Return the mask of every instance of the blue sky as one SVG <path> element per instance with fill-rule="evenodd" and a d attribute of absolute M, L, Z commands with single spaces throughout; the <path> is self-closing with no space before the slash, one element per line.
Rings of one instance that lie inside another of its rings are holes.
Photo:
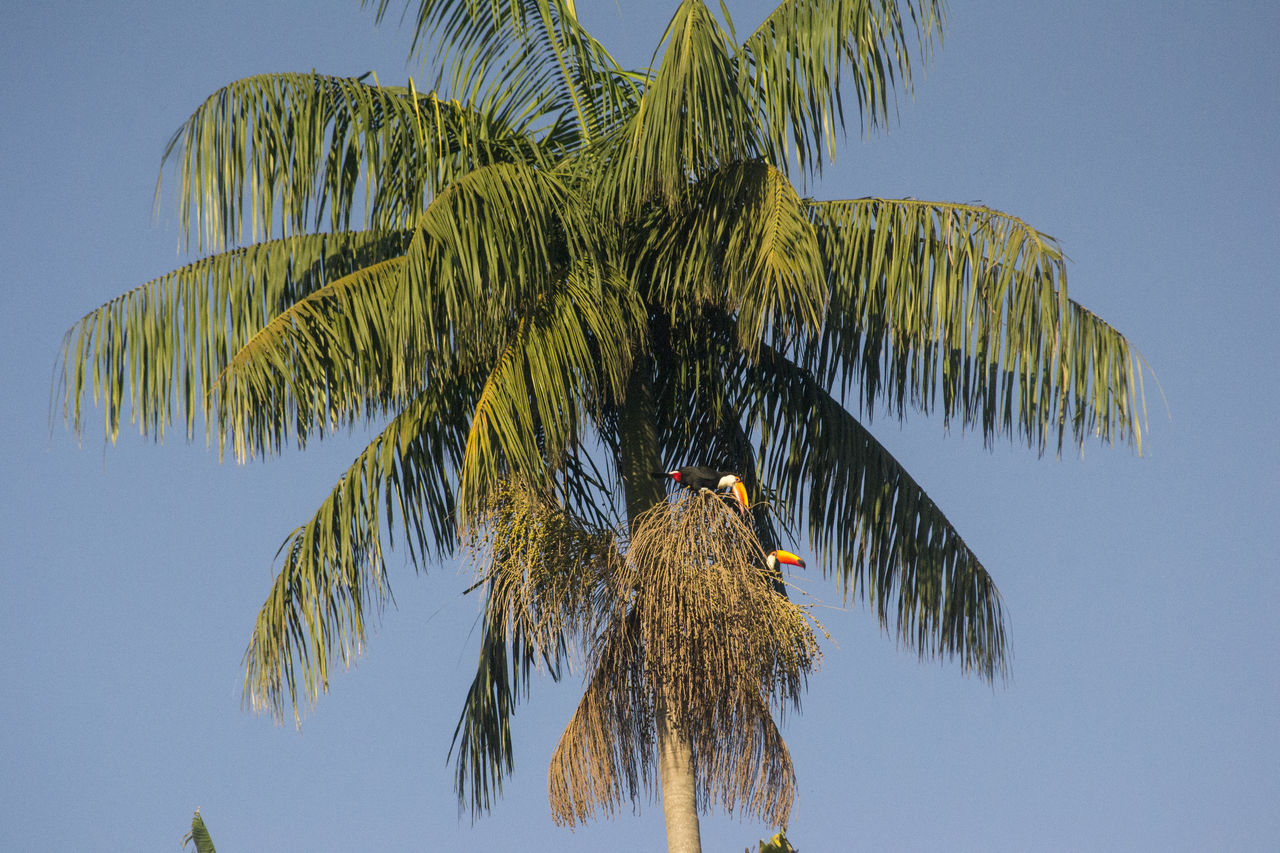
<path fill-rule="evenodd" d="M 1280 840 L 1280 601 L 1276 365 L 1280 352 L 1275 264 L 1280 232 L 1280 8 L 1268 3 L 954 2 L 946 42 L 887 135 L 850 139 L 811 194 L 831 198 L 873 195 L 979 202 L 1022 217 L 1061 240 L 1071 258 L 1069 293 L 1132 338 L 1160 380 L 1147 382 L 1150 427 L 1144 454 L 1094 445 L 1059 460 L 1001 444 L 992 450 L 929 419 L 875 420 L 873 429 L 942 506 L 996 578 L 1010 617 L 1015 654 L 1011 685 L 994 690 L 945 663 L 919 662 L 878 632 L 862 605 L 842 609 L 834 586 L 807 575 L 796 580 L 831 606 L 819 614 L 833 638 L 803 706 L 784 726 L 800 781 L 790 835 L 801 850 L 1271 850 Z M 396 601 L 357 667 L 337 676 L 300 733 L 240 709 L 241 657 L 283 537 L 310 514 L 362 443 L 354 435 L 248 467 L 223 464 L 202 443 L 157 445 L 128 431 L 111 447 L 91 428 L 80 442 L 49 416 L 49 384 L 62 333 L 89 309 L 182 263 L 172 203 L 151 217 L 159 158 L 170 135 L 203 98 L 232 79 L 269 70 L 431 77 L 405 64 L 409 36 L 350 2 L 205 3 L 7 3 L 0 38 L 0 349 L 7 426 L 0 434 L 6 547 L 0 601 L 0 850 L 174 850 L 199 805 L 221 850 L 654 850 L 664 843 L 659 804 L 570 832 L 552 825 L 544 791 L 547 760 L 576 700 L 578 683 L 540 681 L 515 718 L 517 767 L 497 808 L 474 825 L 457 813 L 445 754 L 477 652 L 476 601 L 462 597 L 464 567 L 392 565 Z M 581 2 L 583 17 L 625 63 L 646 63 L 672 4 Z M 740 850 L 767 832 L 752 822 L 713 814 L 702 823 L 706 850 Z M 740 32 L 754 27 L 767 5 L 730 2 Z"/>

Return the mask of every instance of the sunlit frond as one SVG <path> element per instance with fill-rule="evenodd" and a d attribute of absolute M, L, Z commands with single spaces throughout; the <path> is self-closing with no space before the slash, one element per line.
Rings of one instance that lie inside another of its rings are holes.
<path fill-rule="evenodd" d="M 309 438 L 381 414 L 395 402 L 391 380 L 396 368 L 388 320 L 390 301 L 404 266 L 404 258 L 392 258 L 350 273 L 301 299 L 273 319 L 232 358 L 215 389 L 219 437 L 230 442 L 239 461 L 275 452 L 287 441 L 303 446 Z"/>
<path fill-rule="evenodd" d="M 573 197 L 573 190 L 553 174 L 525 164 L 499 164 L 474 170 L 450 185 L 419 215 L 406 257 L 406 274 L 395 296 L 394 313 L 397 351 L 435 360 L 440 366 L 494 358 L 514 317 L 526 311 L 572 265 L 577 276 L 597 275 L 591 242 L 592 225 Z M 398 381 L 408 384 L 412 377 L 398 376 Z"/>
<path fill-rule="evenodd" d="M 604 399 L 622 397 L 635 344 L 642 340 L 644 316 L 640 302 L 620 278 L 614 277 L 598 282 L 571 273 L 535 303 L 520 321 L 496 361 L 474 410 L 460 486 L 460 502 L 465 514 L 480 506 L 495 487 L 512 474 L 544 484 L 562 464 L 584 416 L 599 408 Z"/>
<path fill-rule="evenodd" d="M 459 416 L 473 390 L 457 385 L 434 388 L 410 403 L 354 461 L 310 520 L 294 532 L 280 550 L 285 560 L 259 613 L 245 659 L 244 699 L 249 706 L 281 718 L 288 706 L 297 720 L 300 695 L 310 705 L 326 689 L 333 660 L 348 664 L 364 647 L 367 621 L 380 613 L 390 594 L 383 555 L 384 542 L 394 544 L 397 515 L 411 556 L 415 562 L 451 553 L 456 541 L 454 489 L 463 449 L 465 423 Z"/>
<path fill-rule="evenodd" d="M 450 181 L 480 164 L 538 158 L 536 147 L 520 128 L 512 128 L 471 107 L 414 88 L 370 85 L 361 78 L 340 78 L 311 74 L 259 75 L 234 82 L 208 98 L 172 137 L 164 156 L 178 168 L 178 202 L 182 231 L 199 245 L 220 249 L 232 243 L 321 229 L 339 231 L 353 227 L 402 228 L 411 223 L 428 197 Z"/>
<path fill-rule="evenodd" d="M 296 301 L 353 272 L 402 252 L 409 238 L 403 233 L 348 232 L 286 238 L 203 258 L 124 294 L 83 317 L 65 336 L 58 371 L 63 392 L 63 412 L 77 432 L 81 429 L 83 397 L 90 390 L 103 407 L 105 435 L 114 441 L 125 409 L 142 433 L 162 440 L 169 426 L 183 423 L 188 439 L 194 436 L 196 416 L 203 416 L 210 438 L 216 425 L 210 393 L 219 375 L 254 336 Z"/>
<path fill-rule="evenodd" d="M 194 813 L 190 832 L 182 840 L 184 852 L 189 844 L 193 845 L 196 853 L 216 853 L 216 849 L 200 813 L 201 809 L 197 808 Z"/>
<path fill-rule="evenodd" d="M 596 193 L 608 207 L 632 214 L 656 198 L 668 205 L 678 203 L 692 181 L 701 178 L 723 165 L 751 160 L 763 153 L 740 64 L 732 57 L 736 47 L 701 0 L 682 0 L 664 36 L 662 58 L 636 112 L 602 152 L 598 169 Z"/>
<path fill-rule="evenodd" d="M 417 0 L 407 0 L 404 16 L 412 15 L 414 36 L 410 51 L 449 71 L 447 86 L 454 95 L 493 107 L 495 113 L 534 122 L 540 117 L 551 118 L 561 126 L 557 135 L 572 147 L 592 139 L 613 127 L 638 99 L 642 78 L 623 71 L 605 48 L 580 25 L 572 0 Z M 390 0 L 378 0 L 377 15 L 381 21 L 392 4 Z"/>
<path fill-rule="evenodd" d="M 958 418 L 964 427 L 978 427 L 989 442 L 995 436 L 1020 436 L 1040 451 L 1055 441 L 1059 450 L 1068 437 L 1078 446 L 1093 434 L 1105 441 L 1129 440 L 1141 448 L 1140 358 L 1121 333 L 1068 298 L 1064 256 L 1056 241 L 1015 218 L 984 207 L 903 200 L 862 199 L 836 202 L 813 202 L 811 209 L 830 273 L 831 300 L 821 342 L 802 359 L 822 382 L 860 380 L 866 410 L 885 399 L 899 416 L 907 403 L 928 412 L 941 394 L 944 420 Z"/>
<path fill-rule="evenodd" d="M 638 267 L 644 273 L 648 300 L 662 307 L 674 323 L 695 327 L 706 306 L 715 306 L 738 316 L 739 348 L 750 354 L 761 340 L 783 340 L 803 330 L 813 331 L 819 326 L 827 297 L 826 276 L 816 234 L 805 204 L 782 173 L 760 160 L 724 167 L 697 184 L 674 214 L 657 213 Z"/>
<path fill-rule="evenodd" d="M 809 541 L 826 573 L 836 576 L 847 599 L 865 597 L 883 626 L 922 657 L 950 656 L 988 680 L 1006 676 L 1009 653 L 1001 599 L 992 578 L 940 509 L 889 452 L 808 373 L 768 347 L 763 349 L 745 396 L 755 398 L 749 425 L 760 434 L 762 478 L 777 491 L 781 507 L 807 527 Z"/>
<path fill-rule="evenodd" d="M 940 40 L 945 11 L 941 0 L 901 3 L 896 0 L 859 0 L 855 2 L 831 2 L 827 0 L 784 0 L 741 46 L 754 96 L 754 106 L 762 120 L 771 160 L 779 164 L 794 164 L 807 173 L 820 170 L 824 154 L 830 156 L 845 125 L 842 83 L 854 91 L 861 125 L 866 131 L 887 124 L 892 117 L 898 87 L 910 94 L 912 83 L 912 34 L 922 58 L 927 59 L 934 39 Z M 903 5 L 912 25 L 903 20 Z"/>

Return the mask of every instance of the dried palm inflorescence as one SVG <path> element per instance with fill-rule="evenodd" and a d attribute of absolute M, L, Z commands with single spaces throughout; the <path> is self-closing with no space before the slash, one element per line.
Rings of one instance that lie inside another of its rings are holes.
<path fill-rule="evenodd" d="M 549 496 L 512 479 L 495 491 L 481 514 L 474 518 L 464 540 L 479 579 L 473 588 L 485 589 L 481 659 L 450 749 L 458 751 L 457 787 L 460 794 L 469 794 L 473 810 L 488 807 L 491 795 L 500 789 L 502 776 L 511 770 L 513 761 L 508 721 L 522 685 L 527 689 L 531 669 L 542 662 L 557 676 L 573 637 L 592 636 L 620 597 L 610 588 L 622 563 L 614 532 L 586 527 Z"/>
<path fill-rule="evenodd" d="M 589 647 L 593 668 L 585 694 L 553 757 L 548 781 L 554 819 L 565 824 L 612 812 L 625 796 L 636 803 L 655 781 L 655 716 L 664 712 L 688 738 L 693 749 L 700 807 L 716 802 L 732 813 L 738 806 L 775 825 L 785 825 L 794 795 L 794 771 L 771 711 L 798 707 L 808 673 L 816 667 L 820 652 L 808 611 L 774 592 L 762 549 L 748 525 L 716 496 L 689 493 L 650 509 L 635 524 L 618 588 L 633 590 Z"/>
<path fill-rule="evenodd" d="M 615 533 L 586 526 L 550 497 L 514 480 L 505 484 L 492 496 L 478 522 L 470 528 L 465 542 L 481 584 L 488 584 L 490 618 L 506 622 L 515 633 L 522 634 L 541 654 L 550 654 L 568 638 L 583 632 L 591 633 L 619 596 L 610 589 L 618 577 L 621 558 Z"/>

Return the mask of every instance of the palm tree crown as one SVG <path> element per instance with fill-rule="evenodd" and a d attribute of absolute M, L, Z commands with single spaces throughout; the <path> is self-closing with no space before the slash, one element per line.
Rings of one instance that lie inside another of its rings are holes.
<path fill-rule="evenodd" d="M 813 200 L 796 189 L 817 176 L 846 123 L 879 128 L 943 31 L 941 0 L 785 0 L 745 39 L 701 0 L 679 0 L 649 69 L 624 70 L 579 23 L 572 0 L 421 0 L 410 7 L 415 50 L 448 70 L 429 89 L 313 74 L 264 75 L 235 82 L 207 99 L 174 136 L 164 156 L 176 166 L 182 229 L 201 257 L 94 310 L 67 333 L 62 362 L 66 416 L 79 430 L 91 388 L 114 440 L 125 410 L 145 435 L 197 430 L 244 461 L 357 424 L 379 428 L 312 517 L 291 534 L 246 654 L 246 701 L 280 715 L 324 691 L 334 659 L 346 662 L 363 647 L 366 621 L 389 596 L 383 548 L 398 543 L 421 565 L 479 541 L 489 602 L 477 677 L 456 734 L 460 796 L 483 808 L 512 764 L 507 718 L 536 658 L 557 670 L 565 636 L 610 623 L 557 580 L 534 588 L 560 602 L 532 622 L 506 606 L 492 533 L 517 481 L 563 512 L 558 561 L 589 590 L 609 586 L 597 573 L 619 557 L 615 534 L 663 498 L 649 472 L 700 462 L 740 473 L 752 495 L 770 496 L 754 520 L 764 550 L 780 546 L 779 528 L 797 531 L 847 598 L 864 597 L 883 626 L 922 656 L 947 655 L 988 680 L 1004 676 L 1008 657 L 1000 599 L 990 576 L 938 507 L 863 424 L 874 410 L 919 411 L 1043 452 L 1098 439 L 1140 444 L 1140 362 L 1124 336 L 1068 297 L 1063 254 L 1056 242 L 1015 217 L 974 205 L 887 199 Z"/>

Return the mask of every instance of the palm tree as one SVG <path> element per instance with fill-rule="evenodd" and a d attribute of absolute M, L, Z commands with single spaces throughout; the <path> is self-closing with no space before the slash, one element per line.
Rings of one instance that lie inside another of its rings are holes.
<path fill-rule="evenodd" d="M 198 259 L 93 311 L 68 332 L 62 359 L 65 416 L 79 431 L 89 388 L 103 407 L 106 434 L 114 440 L 126 408 L 144 435 L 196 430 L 243 462 L 359 424 L 379 430 L 312 517 L 291 534 L 246 654 L 246 701 L 283 717 L 325 690 L 334 658 L 345 663 L 363 647 L 366 623 L 390 594 L 382 549 L 400 543 L 418 565 L 448 556 L 490 522 L 505 485 L 517 481 L 545 495 L 585 532 L 566 536 L 569 569 L 595 572 L 594 531 L 626 529 L 665 496 L 651 472 L 689 461 L 739 470 L 753 493 L 771 496 L 754 521 L 764 550 L 779 544 L 779 526 L 802 531 L 823 572 L 920 656 L 948 656 L 987 680 L 1004 677 L 1007 652 L 1000 599 L 990 576 L 937 506 L 864 425 L 874 411 L 921 411 L 1042 453 L 1098 439 L 1140 445 L 1140 361 L 1122 334 L 1069 298 L 1059 244 L 1016 217 L 975 205 L 888 199 L 812 200 L 796 189 L 818 175 L 854 105 L 861 131 L 880 128 L 943 30 L 941 0 L 785 0 L 744 40 L 700 0 L 679 0 L 649 69 L 624 70 L 578 21 L 572 0 L 420 0 L 410 8 L 415 53 L 438 58 L 445 73 L 429 89 L 313 74 L 260 75 L 231 84 L 206 100 L 172 139 L 164 157 L 177 168 L 181 228 Z M 513 764 L 507 717 L 540 656 L 556 675 L 572 618 L 532 641 L 490 586 L 480 663 L 456 733 L 459 795 L 484 810 Z M 696 757 L 677 710 L 655 721 L 671 849 L 697 849 Z"/>

